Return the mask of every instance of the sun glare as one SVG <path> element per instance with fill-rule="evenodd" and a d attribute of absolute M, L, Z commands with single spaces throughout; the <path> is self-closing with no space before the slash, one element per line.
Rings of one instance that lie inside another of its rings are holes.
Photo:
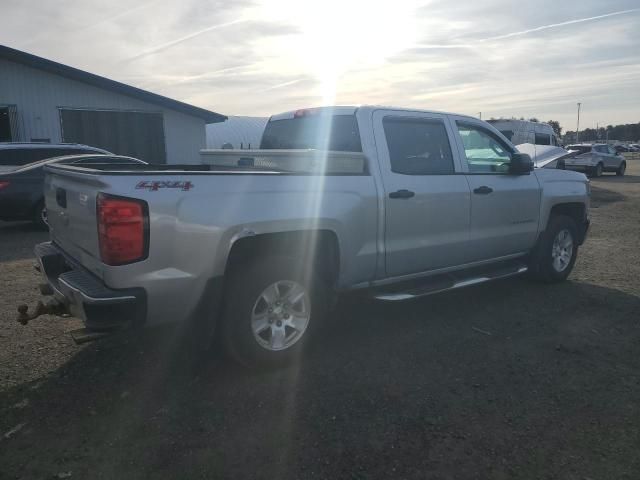
<path fill-rule="evenodd" d="M 276 23 L 285 23 L 295 28 L 299 33 L 288 36 L 280 44 L 280 54 L 285 54 L 297 65 L 303 65 L 322 83 L 322 99 L 324 104 L 333 103 L 340 77 L 349 71 L 381 65 L 392 55 L 414 43 L 416 30 L 415 23 L 415 12 L 417 5 L 416 1 L 326 0 L 319 2 L 308 2 L 292 0 L 263 0 L 260 16 Z"/>

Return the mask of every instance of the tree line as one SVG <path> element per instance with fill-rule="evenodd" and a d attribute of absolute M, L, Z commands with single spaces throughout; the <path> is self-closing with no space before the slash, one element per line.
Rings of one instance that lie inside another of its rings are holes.
<path fill-rule="evenodd" d="M 597 129 L 593 128 L 588 128 L 579 131 L 579 140 L 582 141 L 612 140 L 623 141 L 640 141 L 640 122 L 631 124 L 609 125 L 605 127 L 601 127 Z M 566 131 L 566 138 L 575 139 L 575 131 Z"/>
<path fill-rule="evenodd" d="M 636 123 L 615 125 L 610 125 L 596 129 L 592 128 L 587 128 L 579 131 L 579 140 L 582 141 L 614 140 L 628 142 L 636 142 L 640 141 L 640 122 Z M 567 142 L 575 141 L 576 136 L 575 131 L 565 131 L 564 138 L 562 133 L 563 128 L 557 120 L 549 120 L 543 123 L 549 124 L 553 129 L 558 138 L 562 138 Z M 528 120 L 532 122 L 541 122 L 535 117 Z M 519 120 L 526 120 L 523 116 Z M 495 120 L 492 116 L 491 120 Z"/>

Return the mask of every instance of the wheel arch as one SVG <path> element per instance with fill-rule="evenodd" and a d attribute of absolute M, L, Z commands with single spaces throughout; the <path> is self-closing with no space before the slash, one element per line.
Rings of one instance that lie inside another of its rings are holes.
<path fill-rule="evenodd" d="M 332 286 L 336 285 L 340 272 L 340 248 L 337 235 L 333 230 L 319 229 L 317 230 L 300 230 L 284 232 L 267 233 L 243 237 L 235 241 L 231 246 L 225 267 L 225 277 L 229 274 L 232 270 L 251 260 L 271 255 L 279 255 L 300 257 L 304 261 L 312 261 L 313 265 L 322 279 Z"/>
<path fill-rule="evenodd" d="M 575 222 L 579 235 L 577 242 L 579 245 L 583 243 L 586 232 L 587 216 L 587 207 L 585 203 L 573 201 L 575 202 L 566 202 L 555 204 L 551 208 L 544 224 L 544 228 L 540 232 L 538 239 L 538 243 L 547 229 L 549 224 L 553 218 L 561 215 L 569 217 Z"/>

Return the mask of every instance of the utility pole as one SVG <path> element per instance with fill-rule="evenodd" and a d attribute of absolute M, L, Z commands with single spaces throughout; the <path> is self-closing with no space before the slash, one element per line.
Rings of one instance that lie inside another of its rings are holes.
<path fill-rule="evenodd" d="M 579 143 L 579 126 L 580 112 L 581 104 L 579 101 L 577 104 L 578 109 L 577 112 L 577 120 L 576 139 L 576 143 Z"/>
<path fill-rule="evenodd" d="M 481 121 L 482 117 L 482 112 L 479 112 L 479 118 Z"/>

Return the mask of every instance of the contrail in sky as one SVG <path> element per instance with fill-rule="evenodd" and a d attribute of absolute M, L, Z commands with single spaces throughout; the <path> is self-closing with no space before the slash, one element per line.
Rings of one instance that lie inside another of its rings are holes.
<path fill-rule="evenodd" d="M 142 4 L 141 4 L 108 17 L 101 19 L 94 23 L 88 24 L 76 29 L 70 28 L 67 33 L 75 34 L 82 33 L 89 30 L 92 30 L 104 24 L 112 22 L 118 19 L 129 15 L 135 12 L 146 8 L 154 4 L 159 2 L 159 0 L 155 0 Z M 44 33 L 31 38 L 28 42 L 21 43 L 21 47 L 23 47 L 34 44 L 46 39 L 49 41 L 50 37 L 48 33 Z"/>
<path fill-rule="evenodd" d="M 238 19 L 236 20 L 211 26 L 197 31 L 166 43 L 153 47 L 142 52 L 125 60 L 126 62 L 149 56 L 169 48 L 203 34 L 214 30 L 237 24 L 248 21 L 245 19 Z"/>
<path fill-rule="evenodd" d="M 624 10 L 596 16 L 577 19 L 567 21 L 553 24 L 545 25 L 525 30 L 489 37 L 473 40 L 473 43 L 455 44 L 418 44 L 415 48 L 430 49 L 461 49 L 474 48 L 478 43 L 487 42 L 509 38 L 526 35 L 532 33 L 565 26 L 597 20 L 614 16 L 633 13 L 640 11 L 640 7 L 634 9 Z"/>
<path fill-rule="evenodd" d="M 300 78 L 294 80 L 274 85 L 264 89 L 263 91 L 268 91 L 276 89 L 281 88 L 295 84 L 296 84 L 303 80 L 304 79 Z"/>
<path fill-rule="evenodd" d="M 503 39 L 518 36 L 554 28 L 580 23 L 586 22 L 619 15 L 637 12 L 640 8 L 636 8 L 634 9 L 624 10 L 596 16 L 572 20 L 559 23 L 551 24 L 516 32 L 486 38 L 478 40 L 482 42 Z"/>

